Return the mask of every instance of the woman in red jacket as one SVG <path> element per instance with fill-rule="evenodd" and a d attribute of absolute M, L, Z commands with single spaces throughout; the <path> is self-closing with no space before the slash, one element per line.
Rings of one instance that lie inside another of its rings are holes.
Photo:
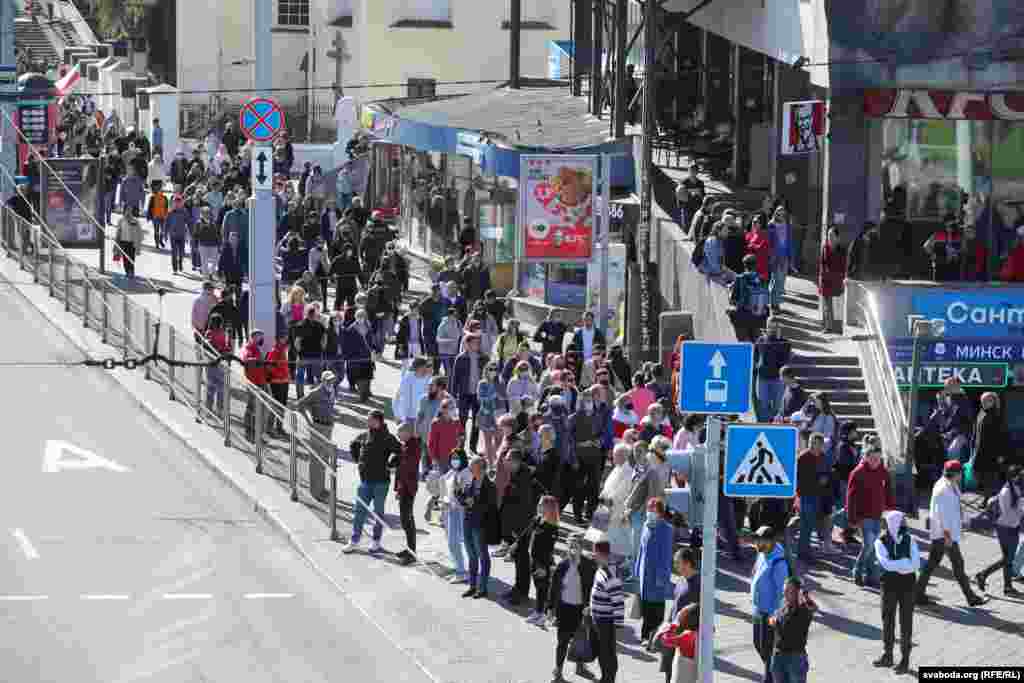
<path fill-rule="evenodd" d="M 746 252 L 755 256 L 757 260 L 757 271 L 760 277 L 765 284 L 769 282 L 771 274 L 771 262 L 772 250 L 769 235 L 765 228 L 765 219 L 763 214 L 757 213 L 752 217 L 749 231 L 746 237 Z"/>
<path fill-rule="evenodd" d="M 829 332 L 834 331 L 834 316 L 833 299 L 842 295 L 844 290 L 844 282 L 847 266 L 846 252 L 840 241 L 838 230 L 833 227 L 828 230 L 826 241 L 822 248 L 819 265 L 818 283 L 822 306 L 822 323 L 824 331 Z"/>
<path fill-rule="evenodd" d="M 287 404 L 290 380 L 290 369 L 288 356 L 289 350 L 289 332 L 285 329 L 278 331 L 275 343 L 265 359 L 268 361 L 267 376 L 271 395 L 280 406 L 282 413 Z M 270 436 L 283 436 L 284 434 L 281 418 L 276 418 L 271 421 Z"/>
<path fill-rule="evenodd" d="M 427 450 L 432 465 L 438 468 L 443 475 L 448 472 L 451 452 L 458 446 L 460 437 L 464 434 L 464 429 L 460 421 L 453 416 L 453 402 L 449 397 L 441 401 L 438 416 L 432 421 L 428 436 Z"/>

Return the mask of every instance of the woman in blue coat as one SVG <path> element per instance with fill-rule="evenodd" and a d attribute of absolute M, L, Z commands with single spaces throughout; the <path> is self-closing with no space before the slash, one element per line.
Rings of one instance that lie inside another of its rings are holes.
<path fill-rule="evenodd" d="M 655 634 L 665 616 L 665 602 L 673 597 L 672 571 L 674 530 L 672 524 L 667 520 L 666 507 L 663 499 L 651 497 L 646 504 L 647 513 L 639 550 L 633 568 L 634 576 L 638 578 L 640 586 L 639 598 L 642 604 L 642 617 L 641 638 L 643 646 L 647 646 L 651 637 Z"/>

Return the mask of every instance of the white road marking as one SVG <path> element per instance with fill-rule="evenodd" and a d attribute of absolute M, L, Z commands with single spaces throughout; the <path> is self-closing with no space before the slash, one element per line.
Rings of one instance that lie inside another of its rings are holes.
<path fill-rule="evenodd" d="M 47 600 L 49 596 L 45 595 L 0 595 L 0 601 L 13 602 L 19 602 L 38 601 Z"/>
<path fill-rule="evenodd" d="M 213 595 L 208 593 L 165 593 L 162 599 L 169 600 L 208 600 L 213 598 Z"/>
<path fill-rule="evenodd" d="M 80 470 L 101 468 L 121 473 L 128 472 L 129 468 L 114 461 L 103 457 L 65 441 L 55 440 L 47 440 L 45 450 L 43 468 L 43 472 L 52 473 L 68 470 Z M 65 458 L 65 453 L 74 456 L 74 458 Z"/>
<path fill-rule="evenodd" d="M 295 597 L 293 593 L 260 593 L 247 593 L 243 595 L 244 599 L 256 600 L 261 599 L 289 599 Z"/>
<path fill-rule="evenodd" d="M 127 594 L 83 594 L 81 597 L 82 600 L 95 601 L 124 601 L 129 600 L 131 596 Z"/>
<path fill-rule="evenodd" d="M 19 528 L 12 530 L 12 534 L 19 544 L 26 557 L 30 560 L 38 559 L 40 555 L 23 530 Z"/>

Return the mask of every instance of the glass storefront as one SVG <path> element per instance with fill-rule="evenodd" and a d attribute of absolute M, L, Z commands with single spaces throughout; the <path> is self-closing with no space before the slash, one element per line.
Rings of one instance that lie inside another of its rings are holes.
<path fill-rule="evenodd" d="M 906 219 L 912 222 L 937 225 L 950 216 L 960 216 L 966 225 L 974 226 L 997 258 L 1004 258 L 1012 244 L 1014 228 L 1024 222 L 1024 124 L 1002 121 L 977 120 L 871 119 L 872 138 L 880 141 L 880 157 L 882 205 L 905 209 Z"/>

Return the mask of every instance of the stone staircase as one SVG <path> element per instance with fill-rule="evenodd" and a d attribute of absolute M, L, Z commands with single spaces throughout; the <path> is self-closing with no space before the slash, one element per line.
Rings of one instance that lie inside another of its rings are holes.
<path fill-rule="evenodd" d="M 838 420 L 855 422 L 860 435 L 876 432 L 864 379 L 853 342 L 835 334 L 826 333 L 821 330 L 817 295 L 813 282 L 792 277 L 787 280 L 787 292 L 783 302 L 783 313 L 776 315 L 783 337 L 792 343 L 793 357 L 790 363 L 807 392 L 826 391 Z"/>
<path fill-rule="evenodd" d="M 55 64 L 59 62 L 59 57 L 44 27 L 39 23 L 30 18 L 23 16 L 18 16 L 15 20 L 15 46 L 20 49 L 30 48 L 34 61 Z"/>

